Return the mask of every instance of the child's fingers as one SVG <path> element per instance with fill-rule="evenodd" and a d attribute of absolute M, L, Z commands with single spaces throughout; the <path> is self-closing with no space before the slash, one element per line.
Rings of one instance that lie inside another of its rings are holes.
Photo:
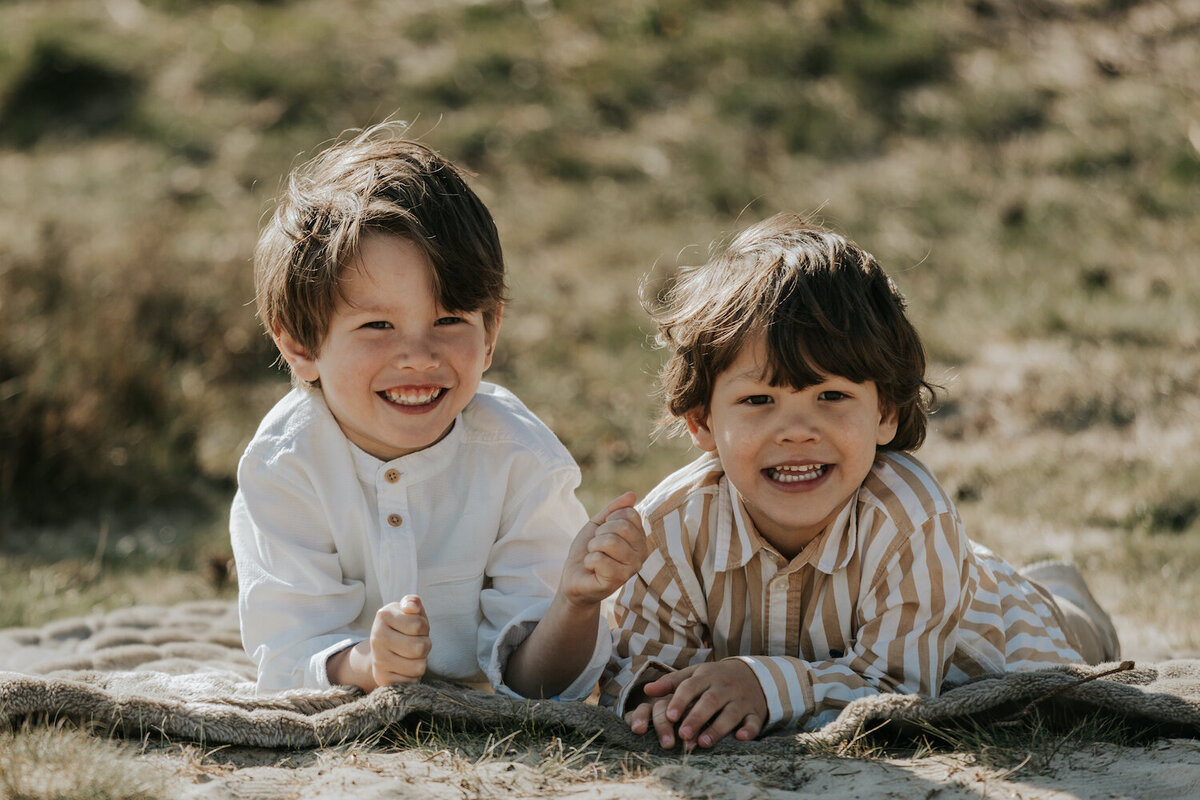
<path fill-rule="evenodd" d="M 766 710 L 761 688 L 749 667 L 738 660 L 723 660 L 718 662 L 698 665 L 695 674 L 680 683 L 673 694 L 667 713 L 669 719 L 678 720 L 679 734 L 685 745 L 711 747 L 737 728 L 739 738 L 754 738 L 761 730 Z"/>
<path fill-rule="evenodd" d="M 716 693 L 711 691 L 706 688 L 700 691 L 699 696 L 682 717 L 678 724 L 679 736 L 686 742 L 695 742 L 703 729 L 708 725 L 710 729 L 722 712 L 728 709 L 727 701 Z M 668 711 L 668 718 L 672 718 L 679 707 L 673 700 Z M 674 697 L 679 698 L 678 689 Z M 735 720 L 733 724 L 741 720 Z"/>
<path fill-rule="evenodd" d="M 632 492 L 626 492 L 589 520 L 581 530 L 572 544 L 564 574 L 574 573 L 566 588 L 569 594 L 597 603 L 630 577 L 644 559 L 645 555 L 638 556 L 638 548 L 646 548 L 641 528 L 640 516 L 633 507 L 637 496 Z M 607 551 L 615 553 L 616 559 L 609 555 Z M 601 541 L 595 542 L 599 532 Z"/>
<path fill-rule="evenodd" d="M 375 683 L 380 686 L 393 684 L 419 681 L 423 676 L 427 668 L 427 657 L 432 645 L 427 637 L 407 637 L 386 629 L 378 636 L 373 628 L 370 640 L 371 672 Z"/>
<path fill-rule="evenodd" d="M 623 545 L 614 545 L 610 552 L 590 552 L 584 556 L 583 565 L 587 570 L 594 574 L 599 583 L 614 588 L 622 584 L 629 578 L 636 574 L 642 562 L 637 553 Z"/>
<path fill-rule="evenodd" d="M 640 548 L 623 537 L 609 533 L 599 533 L 589 541 L 585 560 L 590 556 L 609 559 L 614 563 L 636 570 L 644 560 L 644 548 Z"/>
<path fill-rule="evenodd" d="M 651 718 L 652 708 L 651 703 L 647 702 L 640 704 L 631 711 L 626 714 L 624 719 L 629 726 L 632 732 L 636 734 L 644 734 L 649 728 Z"/>
<path fill-rule="evenodd" d="M 698 665 L 693 665 L 668 673 L 643 686 L 642 691 L 648 697 L 664 697 L 673 693 L 680 684 L 694 673 Z"/>
<path fill-rule="evenodd" d="M 430 630 L 428 619 L 416 595 L 409 595 L 398 602 L 389 603 L 377 612 L 376 621 L 390 629 L 406 636 L 427 636 Z"/>
<path fill-rule="evenodd" d="M 427 623 L 425 623 L 426 633 L 420 634 L 407 634 L 386 625 L 373 626 L 370 635 L 370 644 L 373 657 L 378 661 L 407 660 L 424 660 L 431 649 L 431 641 L 427 633 Z"/>
<path fill-rule="evenodd" d="M 410 595 L 398 602 L 391 603 L 379 610 L 372 625 L 369 640 L 372 678 L 379 686 L 419 681 L 427 669 L 427 658 L 431 648 L 428 619 L 421 608 L 419 598 Z"/>
<path fill-rule="evenodd" d="M 623 508 L 632 508 L 636 503 L 636 495 L 632 490 L 621 495 L 615 499 L 602 511 L 593 516 L 590 521 L 599 527 L 611 514 Z"/>
<path fill-rule="evenodd" d="M 406 683 L 415 683 L 420 681 L 424 674 L 426 667 L 426 663 L 424 659 L 418 660 L 405 660 L 384 664 L 375 664 L 372 669 L 372 677 L 377 685 L 382 686 Z"/>
<path fill-rule="evenodd" d="M 614 509 L 610 506 L 607 512 L 598 524 L 602 526 L 609 523 L 627 522 L 641 528 L 641 517 L 635 506 L 631 505 L 623 505 Z M 626 498 L 633 500 L 635 496 L 630 492 L 620 498 L 622 500 Z"/>
<path fill-rule="evenodd" d="M 667 711 L 668 718 L 673 722 L 678 722 L 683 719 L 686 712 L 709 688 L 710 684 L 701 674 L 693 674 L 678 682 L 671 698 Z"/>
<path fill-rule="evenodd" d="M 640 515 L 633 509 L 621 509 L 596 529 L 588 541 L 588 552 L 611 552 L 615 550 L 626 551 L 636 557 L 639 562 L 644 559 L 648 549 L 647 538 L 642 527 Z"/>
<path fill-rule="evenodd" d="M 738 725 L 745 727 L 751 716 L 746 714 L 744 710 L 731 703 L 726 705 L 705 729 L 697 737 L 696 741 L 702 748 L 710 748 L 736 729 L 742 730 Z M 757 735 L 757 725 L 754 733 Z"/>
<path fill-rule="evenodd" d="M 736 731 L 735 738 L 741 741 L 749 741 L 755 739 L 759 734 L 763 728 L 764 720 L 756 714 L 748 714 L 743 721 L 742 726 Z"/>
<path fill-rule="evenodd" d="M 427 637 L 430 631 L 430 625 L 426 616 L 400 613 L 388 619 L 388 627 L 397 633 L 409 637 Z"/>
<path fill-rule="evenodd" d="M 635 510 L 622 508 L 616 513 L 633 515 L 633 519 L 612 517 L 595 531 L 587 543 L 587 554 L 584 558 L 585 567 L 600 574 L 602 578 L 610 579 L 622 583 L 641 567 L 648 553 L 648 543 Z"/>
<path fill-rule="evenodd" d="M 599 592 L 603 595 L 607 595 L 624 584 L 634 571 L 628 570 L 604 555 L 598 554 L 587 554 L 582 565 L 588 570 L 592 581 Z"/>
<path fill-rule="evenodd" d="M 408 594 L 403 597 L 400 602 L 401 611 L 406 614 L 425 614 L 423 603 L 419 595 L 413 594 Z"/>
<path fill-rule="evenodd" d="M 651 716 L 657 738 L 664 749 L 672 749 L 676 743 L 674 723 L 668 718 L 667 709 L 669 704 L 667 698 L 661 698 L 653 701 Z"/>

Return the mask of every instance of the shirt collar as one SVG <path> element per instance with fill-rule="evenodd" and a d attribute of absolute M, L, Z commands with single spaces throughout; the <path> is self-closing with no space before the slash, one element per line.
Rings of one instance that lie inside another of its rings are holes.
<path fill-rule="evenodd" d="M 443 471 L 454 461 L 464 438 L 465 420 L 462 412 L 455 418 L 452 428 L 441 440 L 426 448 L 386 462 L 373 456 L 352 443 L 350 445 L 356 469 L 360 477 L 374 484 L 380 471 L 386 468 L 394 468 L 399 470 L 405 484 Z"/>
<path fill-rule="evenodd" d="M 726 476 L 722 476 L 719 483 L 715 540 L 716 552 L 714 568 L 719 572 L 743 568 L 768 545 L 758 532 L 737 490 Z M 854 493 L 840 511 L 831 526 L 796 557 L 790 566 L 795 568 L 810 562 L 819 571 L 831 574 L 846 567 L 856 549 L 858 520 L 857 509 L 858 492 Z"/>

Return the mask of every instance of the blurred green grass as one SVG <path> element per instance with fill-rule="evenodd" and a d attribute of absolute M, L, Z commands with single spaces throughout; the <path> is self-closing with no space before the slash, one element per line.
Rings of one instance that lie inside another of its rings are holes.
<path fill-rule="evenodd" d="M 1197 423 L 1200 274 L 1200 100 L 1194 14 L 1181 5 L 1135 0 L 760 2 L 701 0 L 370 2 L 159 0 L 0 2 L 0 409 L 0 549 L 42 561 L 94 558 L 96 530 L 137 531 L 168 514 L 174 527 L 198 531 L 174 566 L 194 569 L 222 547 L 220 527 L 240 450 L 287 382 L 253 316 L 250 258 L 259 223 L 287 170 L 344 130 L 391 117 L 410 120 L 412 133 L 472 171 L 502 230 L 513 293 L 491 378 L 512 387 L 563 439 L 584 468 L 583 500 L 593 510 L 626 487 L 642 492 L 690 456 L 685 442 L 651 437 L 658 412 L 649 324 L 638 303 L 638 284 L 704 258 L 710 243 L 780 209 L 814 213 L 876 253 L 907 295 L 935 362 L 934 380 L 957 376 L 924 456 L 962 485 L 963 514 L 986 534 L 1013 516 L 1059 525 L 1180 534 L 1200 528 L 1194 499 L 1200 464 L 1185 455 L 1163 464 L 1146 443 Z M 987 355 L 1025 342 L 1052 343 L 1056 361 L 989 362 Z M 1056 462 L 1064 442 L 1093 442 L 1079 468 Z M 63 551 L 31 546 L 45 529 L 75 544 Z M 1033 442 L 1031 460 L 1004 457 L 1014 439 Z M 975 442 L 996 458 L 974 457 Z"/>

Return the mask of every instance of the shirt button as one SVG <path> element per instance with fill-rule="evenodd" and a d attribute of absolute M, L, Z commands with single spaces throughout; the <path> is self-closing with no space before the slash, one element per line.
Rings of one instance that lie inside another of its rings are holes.
<path fill-rule="evenodd" d="M 396 469 L 392 468 L 387 470 L 384 476 L 387 482 L 392 483 L 396 483 L 400 478 L 400 472 Z"/>
<path fill-rule="evenodd" d="M 403 519 L 400 514 L 390 514 L 387 519 L 389 525 L 393 527 L 398 527 L 402 525 Z"/>

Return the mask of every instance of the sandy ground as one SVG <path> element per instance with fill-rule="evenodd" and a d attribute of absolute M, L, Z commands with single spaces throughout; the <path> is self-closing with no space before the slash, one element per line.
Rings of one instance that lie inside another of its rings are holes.
<path fill-rule="evenodd" d="M 649 760 L 618 765 L 542 763 L 534 766 L 497 757 L 471 763 L 449 752 L 387 752 L 362 749 L 292 754 L 247 750 L 215 752 L 200 758 L 195 754 L 146 754 L 158 768 L 175 771 L 169 791 L 180 798 L 212 800 L 230 798 L 435 798 L 564 798 L 656 800 L 671 798 L 711 798 L 718 800 L 833 798 L 936 798 L 943 800 L 975 798 L 1036 798 L 1040 800 L 1075 798 L 1200 798 L 1200 742 L 1188 739 L 1163 739 L 1144 747 L 1131 748 L 1105 744 L 1054 756 L 1048 764 L 1025 763 L 1006 768 L 982 766 L 975 758 L 955 754 L 906 759 L 869 760 L 815 757 L 789 762 L 779 758 L 724 754 Z"/>

